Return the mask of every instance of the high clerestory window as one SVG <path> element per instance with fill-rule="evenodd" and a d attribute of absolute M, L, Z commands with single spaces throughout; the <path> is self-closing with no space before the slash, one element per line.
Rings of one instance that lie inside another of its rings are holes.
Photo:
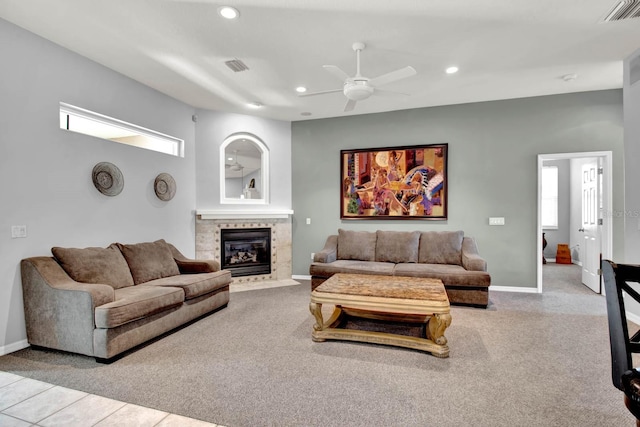
<path fill-rule="evenodd" d="M 184 158 L 184 140 L 174 137 L 130 123 L 65 103 L 60 102 L 60 128 L 116 142 Z"/>

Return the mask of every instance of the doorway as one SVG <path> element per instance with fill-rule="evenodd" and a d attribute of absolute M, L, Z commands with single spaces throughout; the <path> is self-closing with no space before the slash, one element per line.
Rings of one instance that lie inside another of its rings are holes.
<path fill-rule="evenodd" d="M 574 203 L 580 204 L 577 209 L 579 217 L 570 222 L 570 234 L 574 237 L 570 237 L 571 252 L 575 254 L 582 269 L 582 282 L 591 287 L 595 292 L 599 292 L 599 288 L 594 285 L 593 275 L 598 273 L 600 257 L 607 258 L 612 257 L 612 224 L 611 217 L 605 212 L 611 212 L 612 204 L 612 152 L 608 151 L 601 152 L 587 152 L 544 154 L 538 155 L 537 229 L 537 259 L 537 293 L 543 292 L 543 279 L 542 258 L 543 250 L 542 237 L 543 233 L 542 218 L 542 172 L 545 162 L 564 160 L 569 160 L 573 166 L 575 177 L 582 176 L 582 165 L 587 163 L 591 160 L 596 162 L 597 166 L 595 173 L 600 181 L 601 194 L 596 197 L 597 205 L 595 218 L 591 217 L 593 227 L 589 231 L 589 238 L 585 239 L 583 223 L 583 213 L 585 209 L 582 205 L 583 194 L 584 190 L 581 179 L 576 178 L 571 181 L 570 192 Z M 595 279 L 599 284 L 599 275 Z M 587 219 L 590 214 L 587 210 Z M 588 244 L 588 248 L 584 248 Z"/>

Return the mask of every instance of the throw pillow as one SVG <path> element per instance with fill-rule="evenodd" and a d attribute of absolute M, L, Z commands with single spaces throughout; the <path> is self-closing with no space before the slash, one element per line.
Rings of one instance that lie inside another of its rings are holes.
<path fill-rule="evenodd" d="M 420 234 L 418 231 L 412 232 L 382 231 L 378 229 L 376 244 L 376 261 L 381 262 L 404 263 L 417 263 L 418 259 L 418 254 Z"/>
<path fill-rule="evenodd" d="M 71 248 L 53 247 L 51 250 L 55 258 L 69 276 L 74 280 L 78 282 L 98 284 L 106 284 L 111 286 L 115 289 L 132 286 L 134 282 L 130 271 L 128 265 L 118 247 L 113 244 L 106 248 L 95 247 L 83 248 Z"/>
<path fill-rule="evenodd" d="M 420 239 L 419 260 L 420 263 L 443 264 L 462 265 L 462 257 L 461 252 L 462 246 L 462 242 L 464 235 L 463 231 L 443 231 L 439 232 L 433 231 L 422 232 Z"/>
<path fill-rule="evenodd" d="M 348 260 L 375 261 L 376 233 L 364 231 L 352 231 L 339 229 L 337 252 L 337 259 Z"/>
<path fill-rule="evenodd" d="M 179 275 L 179 270 L 168 245 L 163 239 L 152 242 L 148 242 L 136 244 L 117 244 L 125 258 L 130 270 L 136 285 L 160 278 Z"/>

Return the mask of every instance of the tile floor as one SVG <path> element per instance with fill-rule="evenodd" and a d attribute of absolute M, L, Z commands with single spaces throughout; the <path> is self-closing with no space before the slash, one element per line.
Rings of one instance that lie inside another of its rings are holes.
<path fill-rule="evenodd" d="M 105 427 L 137 426 L 154 427 L 216 427 L 217 425 L 153 409 L 114 400 L 50 384 L 9 373 L 0 371 L 0 427 L 25 427 L 32 426 L 55 427 L 86 427 L 90 426 Z"/>

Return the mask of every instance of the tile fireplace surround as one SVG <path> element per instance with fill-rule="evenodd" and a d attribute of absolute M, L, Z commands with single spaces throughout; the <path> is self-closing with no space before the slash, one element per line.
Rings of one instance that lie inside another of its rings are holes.
<path fill-rule="evenodd" d="M 271 228 L 271 273 L 267 274 L 238 277 L 233 278 L 233 283 L 245 283 L 291 279 L 292 269 L 292 232 L 290 211 L 279 213 L 246 212 L 241 213 L 206 211 L 196 211 L 196 259 L 213 259 L 221 263 L 221 229 Z"/>

